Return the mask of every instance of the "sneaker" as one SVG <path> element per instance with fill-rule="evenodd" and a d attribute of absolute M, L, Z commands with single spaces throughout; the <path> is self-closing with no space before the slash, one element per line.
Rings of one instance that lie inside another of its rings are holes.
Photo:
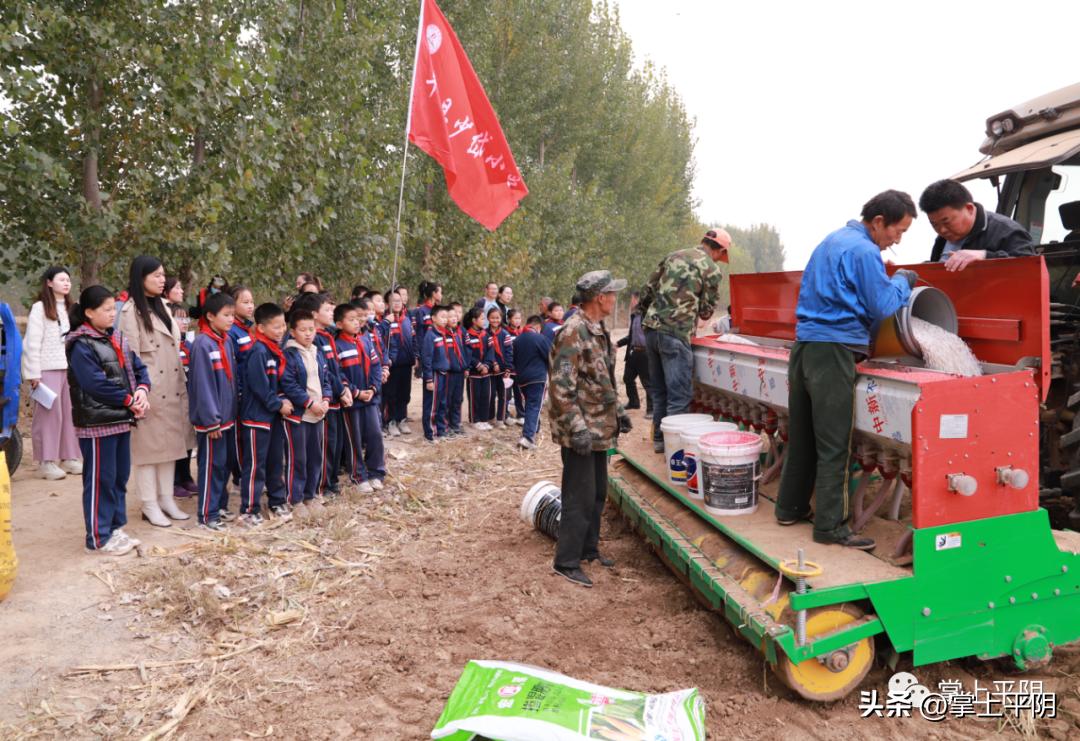
<path fill-rule="evenodd" d="M 605 568 L 613 568 L 615 565 L 615 560 L 602 554 L 597 553 L 593 555 L 584 557 L 584 560 L 588 562 L 597 561 Z"/>
<path fill-rule="evenodd" d="M 388 426 L 389 432 L 391 437 L 399 437 L 402 433 L 397 422 L 391 421 Z"/>
<path fill-rule="evenodd" d="M 45 461 L 40 464 L 39 471 L 39 476 L 46 480 L 61 480 L 66 478 L 66 472 L 62 469 L 53 461 Z M 105 546 L 102 546 L 101 550 L 104 550 Z"/>
<path fill-rule="evenodd" d="M 491 431 L 494 429 L 493 425 L 487 422 L 480 423 L 481 427 L 479 428 L 485 431 Z"/>
<path fill-rule="evenodd" d="M 239 516 L 239 523 L 243 528 L 252 529 L 258 527 L 262 522 L 262 518 L 257 514 L 243 514 Z"/>
<path fill-rule="evenodd" d="M 873 550 L 876 546 L 875 541 L 870 538 L 864 537 L 851 533 L 842 538 L 836 539 L 832 539 L 822 536 L 815 532 L 813 538 L 815 542 L 829 544 L 834 544 L 855 549 L 867 551 Z"/>
<path fill-rule="evenodd" d="M 118 528 L 112 532 L 114 536 L 119 536 L 125 540 L 130 542 L 135 548 L 143 543 L 139 540 L 128 535 L 122 528 Z"/>
<path fill-rule="evenodd" d="M 277 518 L 287 522 L 291 520 L 293 516 L 286 505 L 276 505 L 270 507 L 270 512 Z"/>
<path fill-rule="evenodd" d="M 81 475 L 83 470 L 83 465 L 81 460 L 75 459 L 69 459 L 61 462 L 60 467 L 62 470 L 69 474 L 76 475 Z"/>
<path fill-rule="evenodd" d="M 204 530 L 208 530 L 218 532 L 226 532 L 228 529 L 226 525 L 219 520 L 216 520 L 202 523 L 197 528 Z"/>
<path fill-rule="evenodd" d="M 513 419 L 508 417 L 501 422 L 504 427 L 510 428 L 515 426 Z"/>
<path fill-rule="evenodd" d="M 523 417 L 516 417 L 513 421 L 516 425 L 524 427 L 525 421 Z"/>
<path fill-rule="evenodd" d="M 369 481 L 365 481 L 358 485 L 357 489 L 361 493 L 368 494 L 373 493 L 374 489 L 373 485 Z"/>
<path fill-rule="evenodd" d="M 316 497 L 306 501 L 305 504 L 306 509 L 312 514 L 320 517 L 326 513 L 326 509 L 320 497 Z"/>
<path fill-rule="evenodd" d="M 300 502 L 292 505 L 292 513 L 293 517 L 299 520 L 307 519 L 313 515 L 304 502 Z"/>
<path fill-rule="evenodd" d="M 369 482 L 373 490 L 378 491 L 382 490 L 385 488 L 383 483 L 381 479 L 376 478 L 372 478 Z"/>
<path fill-rule="evenodd" d="M 130 540 L 118 535 L 114 532 L 106 543 L 95 552 L 105 555 L 123 556 L 133 550 L 135 546 Z"/>
<path fill-rule="evenodd" d="M 535 443 L 528 439 L 523 436 L 518 440 L 517 445 L 522 448 L 526 450 L 532 450 L 536 448 Z"/>
<path fill-rule="evenodd" d="M 554 573 L 558 574 L 570 581 L 584 587 L 590 588 L 594 585 L 589 577 L 582 571 L 580 567 L 576 568 L 568 568 L 553 566 Z"/>
<path fill-rule="evenodd" d="M 227 509 L 222 509 L 218 511 L 219 516 L 219 520 L 223 522 L 230 522 L 234 520 L 236 515 Z"/>
<path fill-rule="evenodd" d="M 399 430 L 402 435 L 408 435 L 412 433 L 411 429 L 405 420 L 403 420 L 396 424 Z"/>
<path fill-rule="evenodd" d="M 447 434 L 447 437 L 460 437 L 465 436 L 465 432 L 463 428 L 458 427 L 456 428 L 451 428 Z"/>

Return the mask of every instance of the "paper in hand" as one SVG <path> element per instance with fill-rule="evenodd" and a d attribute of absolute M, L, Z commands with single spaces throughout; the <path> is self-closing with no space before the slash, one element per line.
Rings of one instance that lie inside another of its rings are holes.
<path fill-rule="evenodd" d="M 32 399 L 46 409 L 50 411 L 57 397 L 57 393 L 42 382 L 39 382 L 31 395 Z"/>

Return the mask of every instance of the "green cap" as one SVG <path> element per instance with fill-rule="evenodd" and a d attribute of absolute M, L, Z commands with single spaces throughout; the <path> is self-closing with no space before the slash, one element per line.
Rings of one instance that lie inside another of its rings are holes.
<path fill-rule="evenodd" d="M 627 281 L 623 279 L 615 279 L 609 270 L 599 270 L 588 272 L 580 277 L 576 284 L 576 289 L 586 295 L 595 295 L 620 291 L 627 287 Z"/>

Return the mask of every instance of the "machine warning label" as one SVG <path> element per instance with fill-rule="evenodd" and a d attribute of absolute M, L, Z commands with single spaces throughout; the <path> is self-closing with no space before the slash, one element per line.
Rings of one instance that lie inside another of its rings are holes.
<path fill-rule="evenodd" d="M 964 439 L 968 437 L 968 415 L 943 415 L 940 416 L 939 435 L 939 439 Z"/>
<path fill-rule="evenodd" d="M 958 548 L 962 546 L 962 535 L 958 532 L 938 534 L 935 538 L 935 547 L 937 551 Z"/>

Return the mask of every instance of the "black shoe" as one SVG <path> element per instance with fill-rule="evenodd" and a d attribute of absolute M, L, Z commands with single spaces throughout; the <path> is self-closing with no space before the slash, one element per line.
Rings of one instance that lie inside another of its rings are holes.
<path fill-rule="evenodd" d="M 660 454 L 664 454 L 664 444 L 663 440 L 653 440 L 653 447 L 654 453 Z"/>
<path fill-rule="evenodd" d="M 615 564 L 615 560 L 611 558 L 598 553 L 584 558 L 585 561 L 590 563 L 594 561 L 599 561 L 600 565 L 606 568 L 612 568 Z"/>
<path fill-rule="evenodd" d="M 853 533 L 838 539 L 829 538 L 825 536 L 820 536 L 814 532 L 813 539 L 817 543 L 834 544 L 855 549 L 867 551 L 873 550 L 876 546 L 876 542 L 870 538 L 859 536 Z"/>
<path fill-rule="evenodd" d="M 794 518 L 785 518 L 777 517 L 776 519 L 778 525 L 785 526 L 789 526 L 794 525 L 800 522 L 813 522 L 813 515 L 809 512 L 808 514 Z"/>
<path fill-rule="evenodd" d="M 653 411 L 651 409 L 647 409 L 644 415 L 645 419 L 652 419 L 653 415 Z"/>
<path fill-rule="evenodd" d="M 627 404 L 624 408 L 624 409 L 629 410 L 636 410 L 641 408 L 640 403 L 636 403 L 632 404 Z"/>
<path fill-rule="evenodd" d="M 555 566 L 553 571 L 574 583 L 587 588 L 591 588 L 593 583 L 586 574 L 582 571 L 580 567 L 572 568 L 559 567 Z"/>

